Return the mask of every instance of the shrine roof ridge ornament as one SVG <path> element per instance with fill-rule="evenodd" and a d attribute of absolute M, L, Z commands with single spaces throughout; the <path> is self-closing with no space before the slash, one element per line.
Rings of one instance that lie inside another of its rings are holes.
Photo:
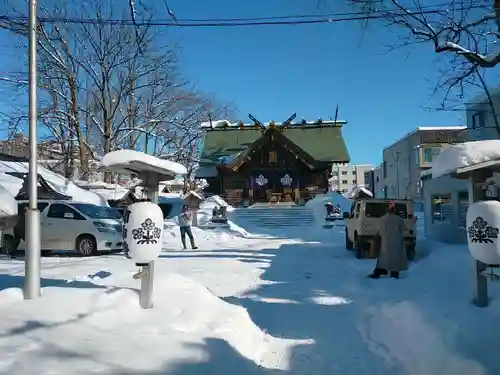
<path fill-rule="evenodd" d="M 231 122 L 227 120 L 215 120 L 213 121 L 202 122 L 200 125 L 201 128 L 211 131 L 218 130 L 230 131 L 245 130 L 252 130 L 259 129 L 258 125 L 254 123 L 244 123 L 241 121 L 235 122 Z M 347 121 L 343 120 L 328 120 L 316 119 L 318 120 L 310 121 L 302 120 L 297 122 L 293 122 L 288 125 L 292 128 L 304 128 L 327 127 L 329 126 L 334 127 L 341 127 L 347 124 Z M 285 123 L 270 121 L 262 124 L 267 128 L 272 125 L 279 127 Z"/>

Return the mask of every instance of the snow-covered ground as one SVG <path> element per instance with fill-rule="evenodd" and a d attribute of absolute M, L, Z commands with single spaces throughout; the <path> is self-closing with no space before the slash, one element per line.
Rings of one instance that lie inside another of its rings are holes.
<path fill-rule="evenodd" d="M 33 301 L 22 301 L 23 263 L 19 260 L 0 260 L 0 373 L 24 375 L 46 374 L 181 375 L 236 374 L 392 375 L 494 375 L 500 373 L 500 364 L 496 350 L 500 345 L 500 337 L 494 328 L 500 316 L 500 289 L 491 288 L 492 302 L 490 308 L 480 309 L 471 305 L 470 260 L 466 247 L 438 244 L 425 240 L 420 241 L 420 257 L 403 278 L 372 280 L 365 277 L 374 267 L 374 260 L 357 260 L 345 250 L 343 229 L 334 227 L 331 231 L 319 230 L 315 241 L 306 241 L 291 233 L 288 239 L 242 238 L 227 232 L 194 230 L 200 249 L 196 251 L 179 251 L 180 243 L 175 231 L 166 232 L 165 249 L 156 263 L 155 308 L 147 311 L 139 309 L 137 290 L 139 282 L 131 278 L 136 270 L 130 262 L 119 255 L 85 258 L 44 257 L 42 273 L 43 298 Z"/>

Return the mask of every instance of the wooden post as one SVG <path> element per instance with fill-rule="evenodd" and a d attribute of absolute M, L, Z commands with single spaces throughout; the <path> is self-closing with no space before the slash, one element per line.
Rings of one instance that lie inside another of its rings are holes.
<path fill-rule="evenodd" d="M 489 301 L 488 294 L 488 289 L 487 278 L 482 274 L 487 268 L 485 264 L 472 258 L 473 284 L 473 304 L 479 307 L 484 307 L 488 306 Z M 482 199 L 484 197 L 478 197 L 475 187 L 475 177 L 473 172 L 469 176 L 468 192 L 469 198 L 469 205 L 470 205 L 477 201 Z"/>
<path fill-rule="evenodd" d="M 297 205 L 300 203 L 300 189 L 298 188 L 296 188 L 294 194 L 294 199 Z"/>

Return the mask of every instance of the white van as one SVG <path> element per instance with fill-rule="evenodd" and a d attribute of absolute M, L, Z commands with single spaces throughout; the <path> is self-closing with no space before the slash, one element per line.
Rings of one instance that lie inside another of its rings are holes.
<path fill-rule="evenodd" d="M 75 251 L 85 256 L 92 255 L 101 252 L 118 251 L 122 250 L 122 224 L 121 215 L 115 208 L 99 206 L 83 202 L 48 200 L 38 200 L 38 207 L 40 211 L 41 229 L 41 246 L 43 251 Z M 28 205 L 28 201 L 18 201 L 18 211 L 21 217 L 16 227 L 4 233 L 4 252 L 15 251 L 24 239 L 24 215 L 25 209 Z"/>

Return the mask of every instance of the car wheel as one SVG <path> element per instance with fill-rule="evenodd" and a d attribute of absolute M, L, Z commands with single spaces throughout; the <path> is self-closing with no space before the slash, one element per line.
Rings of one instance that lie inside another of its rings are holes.
<path fill-rule="evenodd" d="M 3 241 L 3 245 L 0 251 L 4 254 L 13 254 L 16 252 L 20 242 L 20 240 L 9 234 L 5 234 L 4 237 Z"/>
<path fill-rule="evenodd" d="M 346 227 L 345 234 L 345 246 L 347 250 L 353 250 L 353 243 L 349 240 L 348 231 Z"/>
<path fill-rule="evenodd" d="M 94 255 L 97 251 L 97 246 L 95 238 L 91 235 L 82 235 L 77 238 L 76 243 L 76 250 L 80 255 L 85 256 L 89 256 Z"/>
<path fill-rule="evenodd" d="M 355 257 L 358 259 L 362 259 L 364 255 L 364 242 L 363 242 L 361 237 L 356 235 L 355 238 L 354 249 L 355 247 Z"/>

